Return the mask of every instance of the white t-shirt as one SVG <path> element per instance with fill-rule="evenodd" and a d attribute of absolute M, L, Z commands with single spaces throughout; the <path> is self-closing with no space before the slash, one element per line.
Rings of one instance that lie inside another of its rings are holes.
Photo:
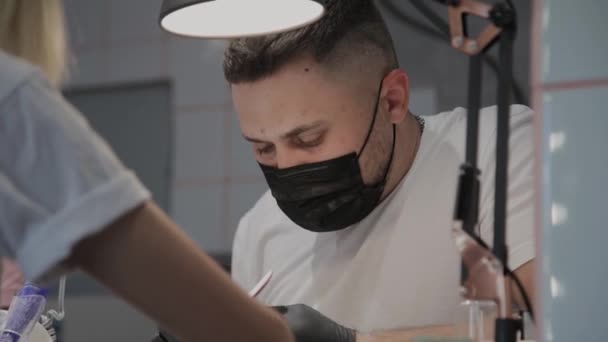
<path fill-rule="evenodd" d="M 42 281 L 59 270 L 58 266 L 69 254 L 73 246 L 82 239 L 100 230 L 129 210 L 137 206 L 150 197 L 149 193 L 132 173 L 123 166 L 105 142 L 93 131 L 85 120 L 47 81 L 39 70 L 21 60 L 0 51 L 0 246 L 5 254 L 17 259 L 28 281 Z"/>
<path fill-rule="evenodd" d="M 425 118 L 426 124 L 414 164 L 395 190 L 364 220 L 344 230 L 327 233 L 314 233 L 296 226 L 280 209 L 268 191 L 240 221 L 233 248 L 232 276 L 244 289 L 249 289 L 271 269 L 274 275 L 258 298 L 267 305 L 284 305 L 302 303 L 312 306 L 337 322 L 363 332 L 453 323 L 460 298 L 458 294 L 460 259 L 451 236 L 451 230 L 458 174 L 465 155 L 466 109 L 457 109 Z M 533 153 L 532 112 L 528 107 L 516 105 L 511 108 L 511 123 L 507 235 L 510 267 L 514 270 L 535 256 L 533 233 Z M 480 116 L 479 165 L 481 170 L 480 229 L 482 237 L 491 245 L 493 221 L 496 106 L 482 109 Z"/>

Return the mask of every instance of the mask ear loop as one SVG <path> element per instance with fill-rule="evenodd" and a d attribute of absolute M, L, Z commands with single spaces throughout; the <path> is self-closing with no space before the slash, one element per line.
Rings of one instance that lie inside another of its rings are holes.
<path fill-rule="evenodd" d="M 374 107 L 374 114 L 365 139 L 363 144 L 357 156 L 357 160 L 360 157 L 368 142 L 372 132 L 374 126 L 378 111 L 378 107 L 381 93 L 383 80 L 380 83 L 379 90 L 378 88 L 377 96 Z"/>
<path fill-rule="evenodd" d="M 389 162 L 386 168 L 384 174 L 382 182 L 381 180 L 381 185 L 383 186 L 385 185 L 387 180 L 388 174 L 392 165 L 392 164 L 394 153 L 396 142 L 396 124 L 393 124 L 393 140 L 391 149 L 391 153 L 389 158 Z"/>
<path fill-rule="evenodd" d="M 374 126 L 378 111 L 378 107 L 382 88 L 382 81 L 380 84 L 374 108 L 374 114 L 363 145 L 360 150 L 357 156 L 357 160 L 360 157 L 368 142 L 372 132 Z M 396 141 L 396 126 L 397 125 L 393 124 L 393 138 L 390 157 L 389 158 L 389 162 L 385 169 L 382 181 L 378 185 L 383 187 L 386 183 L 387 177 L 389 172 L 392 165 L 393 158 Z"/>

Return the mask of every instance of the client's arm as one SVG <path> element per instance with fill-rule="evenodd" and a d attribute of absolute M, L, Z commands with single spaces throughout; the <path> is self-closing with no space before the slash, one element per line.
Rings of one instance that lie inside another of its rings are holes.
<path fill-rule="evenodd" d="M 237 287 L 226 274 L 153 203 L 147 202 L 118 220 L 98 234 L 91 236 L 76 245 L 69 262 L 81 268 L 140 310 L 154 319 L 184 341 L 293 341 L 289 330 L 279 315 L 256 303 Z"/>

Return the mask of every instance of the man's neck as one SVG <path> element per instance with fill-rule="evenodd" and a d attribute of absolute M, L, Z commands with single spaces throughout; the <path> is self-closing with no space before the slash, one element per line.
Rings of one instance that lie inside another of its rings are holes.
<path fill-rule="evenodd" d="M 388 175 L 384 193 L 382 197 L 385 198 L 398 186 L 401 181 L 410 170 L 416 157 L 420 144 L 422 133 L 422 128 L 420 124 L 412 114 L 408 114 L 405 120 L 396 126 L 395 145 L 393 163 Z"/>

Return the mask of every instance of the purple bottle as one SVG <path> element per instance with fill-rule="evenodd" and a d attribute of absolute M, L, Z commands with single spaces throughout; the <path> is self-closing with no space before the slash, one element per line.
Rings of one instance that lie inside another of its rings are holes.
<path fill-rule="evenodd" d="M 21 337 L 29 335 L 38 321 L 45 307 L 48 290 L 44 289 L 31 284 L 26 284 L 13 299 L 8 312 L 5 328 L 0 333 L 0 342 L 19 342 Z"/>

